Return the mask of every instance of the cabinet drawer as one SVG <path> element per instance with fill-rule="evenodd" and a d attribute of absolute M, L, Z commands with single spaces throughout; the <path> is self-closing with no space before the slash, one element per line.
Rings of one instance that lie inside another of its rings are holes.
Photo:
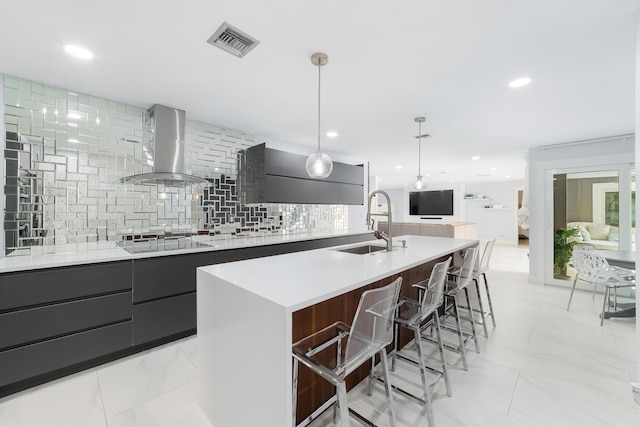
<path fill-rule="evenodd" d="M 357 185 L 341 183 L 337 185 L 339 185 L 339 196 L 338 201 L 340 204 L 355 205 L 364 205 L 364 187 L 361 185 Z"/>
<path fill-rule="evenodd" d="M 0 275 L 0 311 L 55 302 L 124 290 L 130 290 L 132 278 L 131 261 L 97 264 L 74 267 L 65 267 L 24 272 L 8 273 Z"/>
<path fill-rule="evenodd" d="M 132 295 L 130 291 L 120 294 L 98 297 L 12 312 L 0 315 L 0 349 L 37 341 L 125 320 L 131 320 Z"/>
<path fill-rule="evenodd" d="M 0 352 L 0 395 L 6 385 L 64 368 L 121 350 L 131 347 L 131 321 L 121 323 L 38 343 Z"/>
<path fill-rule="evenodd" d="M 364 185 L 364 166 L 351 165 L 338 162 L 334 162 L 334 168 L 332 174 L 329 179 L 340 182 L 358 185 Z"/>
<path fill-rule="evenodd" d="M 265 193 L 264 191 L 265 202 L 284 203 L 307 203 L 307 180 L 302 179 L 267 175 L 265 183 Z"/>
<path fill-rule="evenodd" d="M 214 252 L 207 252 L 200 254 L 192 254 L 160 257 L 133 261 L 133 302 L 137 303 L 195 291 L 196 287 L 196 267 L 217 263 L 218 254 Z"/>
<path fill-rule="evenodd" d="M 196 312 L 196 292 L 192 293 L 136 305 L 133 308 L 133 345 L 136 345 L 167 337 L 178 333 L 187 331 L 196 328 L 197 323 Z"/>
<path fill-rule="evenodd" d="M 307 178 L 308 176 L 306 169 L 306 160 L 307 156 L 283 151 L 265 148 L 265 173 L 267 174 L 284 176 L 302 178 Z"/>
<path fill-rule="evenodd" d="M 339 183 L 313 180 L 307 180 L 307 203 L 314 204 L 333 204 L 338 200 L 339 192 Z"/>

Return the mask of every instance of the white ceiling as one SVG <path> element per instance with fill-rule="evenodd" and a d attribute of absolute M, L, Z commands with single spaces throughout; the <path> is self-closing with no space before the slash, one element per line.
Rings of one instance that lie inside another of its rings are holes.
<path fill-rule="evenodd" d="M 322 69 L 322 131 L 335 130 L 341 135 L 334 139 L 322 138 L 323 149 L 371 160 L 371 174 L 380 177 L 380 187 L 388 188 L 410 183 L 418 172 L 417 116 L 427 116 L 422 131 L 433 135 L 422 143 L 422 170 L 429 182 L 479 182 L 523 178 L 524 153 L 530 147 L 634 132 L 635 44 L 639 0 L 406 0 L 398 2 L 353 0 L 255 0 L 213 1 L 115 0 L 98 2 L 83 0 L 19 0 L 0 5 L 0 72 L 144 107 L 159 103 L 184 109 L 190 118 L 310 146 L 317 144 L 317 68 L 309 62 L 311 54 L 320 51 L 329 54 L 329 64 Z M 262 42 L 242 60 L 205 43 L 224 20 Z M 62 48 L 68 42 L 86 46 L 96 55 L 90 62 L 68 56 Z M 509 80 L 530 75 L 533 83 L 520 89 L 509 89 Z"/>

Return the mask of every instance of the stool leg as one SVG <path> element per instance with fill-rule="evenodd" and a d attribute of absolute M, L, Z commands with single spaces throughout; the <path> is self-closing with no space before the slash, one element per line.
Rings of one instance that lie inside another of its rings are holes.
<path fill-rule="evenodd" d="M 398 323 L 395 323 L 394 328 L 395 326 L 394 341 L 394 347 L 392 355 L 392 362 L 391 371 L 395 371 L 398 348 L 398 341 L 399 327 Z"/>
<path fill-rule="evenodd" d="M 293 394 L 292 411 L 293 421 L 292 425 L 297 426 L 297 401 L 298 371 L 298 361 L 294 356 L 293 361 Z"/>
<path fill-rule="evenodd" d="M 420 332 L 418 327 L 413 328 L 416 345 L 417 354 L 418 358 L 418 365 L 420 372 L 422 383 L 424 400 L 429 407 L 431 404 L 431 394 L 429 391 L 429 385 L 427 381 L 425 364 L 424 359 L 421 343 L 421 337 Z"/>
<path fill-rule="evenodd" d="M 436 309 L 434 312 L 435 323 L 435 327 L 438 343 L 438 347 L 442 364 L 443 375 L 445 383 L 447 394 L 450 398 L 452 395 L 452 393 L 448 375 L 445 357 L 444 352 L 444 347 L 443 342 L 441 336 L 441 332 L 439 316 Z"/>
<path fill-rule="evenodd" d="M 461 354 L 463 365 L 464 370 L 468 372 L 468 366 L 466 356 L 466 351 L 464 341 L 462 334 L 461 323 L 458 310 L 456 298 L 457 297 L 453 296 L 453 305 L 454 313 L 456 321 L 457 332 L 459 341 L 459 345 L 461 350 Z"/>
<path fill-rule="evenodd" d="M 384 385 L 386 398 L 388 406 L 388 411 L 390 420 L 389 427 L 396 427 L 396 419 L 393 404 L 393 399 L 391 393 L 391 378 L 388 363 L 387 354 L 384 348 L 379 351 L 384 379 Z"/>
<path fill-rule="evenodd" d="M 473 314 L 473 310 L 471 307 L 468 289 L 469 288 L 465 287 L 464 290 L 467 302 L 467 304 L 469 308 L 471 324 L 472 334 L 476 351 L 476 352 L 480 352 L 478 339 L 477 336 L 474 317 Z"/>
<path fill-rule="evenodd" d="M 494 312 L 490 295 L 489 287 L 486 275 L 487 274 L 483 273 L 482 274 L 484 280 L 487 297 L 488 302 L 489 306 L 489 311 L 491 316 L 492 322 L 494 327 L 496 327 Z"/>
<path fill-rule="evenodd" d="M 348 403 L 347 398 L 346 383 L 343 381 L 336 385 L 337 403 L 339 408 L 340 422 L 340 427 L 351 427 L 349 415 Z"/>
<path fill-rule="evenodd" d="M 482 319 L 482 324 L 484 332 L 485 337 L 488 338 L 488 332 L 484 311 L 483 304 L 481 296 L 480 291 L 479 279 L 474 278 L 473 280 L 475 284 L 476 288 L 477 298 L 478 296 L 479 308 Z M 473 310 L 471 308 L 470 312 L 473 314 Z"/>
<path fill-rule="evenodd" d="M 373 382 L 375 374 L 374 370 L 375 368 L 375 356 L 374 354 L 371 358 L 371 362 L 370 360 L 371 366 L 369 375 L 368 384 L 367 395 L 371 397 L 373 390 Z"/>

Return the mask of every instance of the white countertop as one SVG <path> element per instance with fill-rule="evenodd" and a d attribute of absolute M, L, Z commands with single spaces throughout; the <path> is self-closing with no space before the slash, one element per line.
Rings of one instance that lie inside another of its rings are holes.
<path fill-rule="evenodd" d="M 400 246 L 399 240 L 407 240 L 407 248 L 397 247 L 391 252 L 382 251 L 364 255 L 340 252 L 332 248 L 327 248 L 202 267 L 199 270 L 273 302 L 292 312 L 344 293 L 380 279 L 408 269 L 423 263 L 477 244 L 478 240 L 473 240 L 419 236 L 394 237 L 394 246 Z M 339 247 L 359 246 L 367 243 L 358 243 Z M 384 241 L 372 242 L 377 245 L 384 245 Z"/>
<path fill-rule="evenodd" d="M 0 259 L 0 273 L 57 267 L 126 260 L 149 258 L 201 252 L 205 252 L 270 245 L 274 244 L 371 233 L 364 231 L 357 232 L 314 232 L 279 234 L 267 234 L 262 236 L 221 238 L 217 235 L 214 240 L 208 236 L 191 236 L 192 240 L 208 244 L 212 246 L 196 248 L 171 250 L 155 252 L 145 252 L 132 254 L 121 248 L 116 246 L 115 242 L 104 242 L 45 247 L 33 247 L 31 253 L 27 255 L 14 255 L 6 256 Z"/>

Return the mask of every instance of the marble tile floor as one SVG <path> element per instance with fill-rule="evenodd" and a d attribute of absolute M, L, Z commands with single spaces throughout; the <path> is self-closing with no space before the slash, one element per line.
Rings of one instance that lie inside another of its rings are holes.
<path fill-rule="evenodd" d="M 633 402 L 629 382 L 636 379 L 635 319 L 610 319 L 599 327 L 600 295 L 592 301 L 590 292 L 576 291 L 570 312 L 565 311 L 570 288 L 527 284 L 527 246 L 495 246 L 489 276 L 497 323 L 496 329 L 490 327 L 489 339 L 481 337 L 481 353 L 469 351 L 469 372 L 456 365 L 449 370 L 454 396 L 447 398 L 442 381 L 436 384 L 434 392 L 434 413 L 436 425 L 445 427 L 464 426 L 640 426 L 640 407 Z M 213 427 L 196 404 L 196 388 L 199 365 L 196 336 L 185 339 L 91 369 L 0 399 L 0 426 L 23 427 L 178 427 Z M 366 396 L 364 383 L 351 390 L 349 397 L 355 409 L 373 418 L 379 426 L 388 426 L 388 416 L 383 410 L 384 395 L 379 383 L 372 397 Z M 398 424 L 403 427 L 427 427 L 424 408 L 415 401 L 395 395 Z M 394 379 L 405 388 L 417 390 L 420 376 L 399 362 Z M 312 423 L 312 427 L 333 426 L 330 410 Z M 424 344 L 426 353 L 437 355 L 434 345 Z M 448 359 L 455 360 L 456 354 L 447 352 Z"/>

